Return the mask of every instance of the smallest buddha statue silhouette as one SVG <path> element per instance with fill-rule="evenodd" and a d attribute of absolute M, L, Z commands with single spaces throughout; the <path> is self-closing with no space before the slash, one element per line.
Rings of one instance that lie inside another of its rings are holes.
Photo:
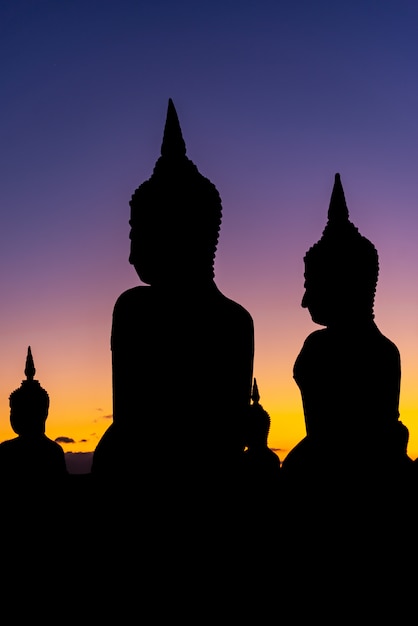
<path fill-rule="evenodd" d="M 34 377 L 36 371 L 30 345 L 27 351 L 25 370 L 26 380 L 23 380 L 21 386 L 12 392 L 9 398 L 10 410 L 10 423 L 17 437 L 4 441 L 0 445 L 0 483 L 3 488 L 26 488 L 33 494 L 32 488 L 43 490 L 60 480 L 65 480 L 68 474 L 65 461 L 65 455 L 61 446 L 46 436 L 45 432 L 46 420 L 48 416 L 50 399 L 47 392 Z"/>
<path fill-rule="evenodd" d="M 244 470 L 250 490 L 254 496 L 262 494 L 269 494 L 276 498 L 281 473 L 280 471 L 281 465 L 279 457 L 268 447 L 268 438 L 271 421 L 270 415 L 263 407 L 260 403 L 260 395 L 256 379 L 254 379 L 251 397 L 252 402 L 248 408 L 247 416 L 246 435 L 246 448 L 244 452 Z"/>
<path fill-rule="evenodd" d="M 397 346 L 381 333 L 374 319 L 374 301 L 379 269 L 378 253 L 373 244 L 361 234 L 350 220 L 340 176 L 336 174 L 328 212 L 328 221 L 320 240 L 309 249 L 305 256 L 305 291 L 301 306 L 307 308 L 313 321 L 325 328 L 314 331 L 307 337 L 294 365 L 294 378 L 301 392 L 307 435 L 289 453 L 282 463 L 282 478 L 289 486 L 302 488 L 314 498 L 327 484 L 326 494 L 334 496 L 348 487 L 356 492 L 359 488 L 367 498 L 380 484 L 383 491 L 392 479 L 410 466 L 405 448 L 405 426 L 399 420 L 399 403 L 401 372 L 400 355 Z"/>

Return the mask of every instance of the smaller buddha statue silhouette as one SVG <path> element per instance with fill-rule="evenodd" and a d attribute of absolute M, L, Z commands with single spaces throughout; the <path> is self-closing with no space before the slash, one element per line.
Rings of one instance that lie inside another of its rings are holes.
<path fill-rule="evenodd" d="M 0 443 L 0 480 L 2 487 L 9 485 L 32 488 L 37 486 L 41 489 L 58 480 L 63 479 L 68 475 L 64 451 L 60 445 L 46 436 L 45 428 L 49 410 L 49 396 L 47 392 L 34 377 L 36 372 L 30 345 L 27 351 L 26 363 L 24 372 L 26 376 L 20 387 L 12 392 L 9 398 L 10 410 L 10 423 L 17 437 Z"/>
<path fill-rule="evenodd" d="M 252 401 L 247 411 L 246 430 L 246 447 L 243 453 L 242 490 L 242 501 L 245 513 L 242 517 L 242 527 L 246 524 L 247 533 L 246 538 L 247 546 L 253 557 L 258 553 L 260 532 L 264 534 L 266 526 L 278 523 L 280 519 L 281 499 L 281 463 L 279 457 L 268 445 L 268 438 L 271 421 L 270 415 L 260 403 L 260 396 L 256 378 L 254 378 L 251 397 Z"/>
<path fill-rule="evenodd" d="M 175 107 L 169 99 L 160 156 L 150 177 L 135 190 L 130 201 L 130 262 L 143 284 L 126 291 L 119 296 L 113 310 L 111 338 L 113 406 L 113 421 L 97 445 L 93 456 L 92 474 L 97 483 L 116 479 L 120 489 L 123 484 L 133 484 L 139 498 L 153 489 L 157 495 L 179 493 L 188 484 L 188 492 L 198 493 L 201 482 L 224 484 L 229 465 L 239 464 L 244 445 L 243 432 L 246 410 L 250 403 L 254 346 L 253 318 L 244 307 L 221 293 L 214 280 L 214 263 L 221 223 L 222 205 L 217 189 L 186 155 L 186 148 Z"/>
<path fill-rule="evenodd" d="M 378 253 L 373 244 L 361 234 L 350 220 L 340 176 L 336 173 L 328 213 L 328 221 L 320 240 L 309 249 L 305 256 L 305 291 L 301 306 L 307 308 L 313 321 L 325 328 L 314 331 L 306 339 L 294 365 L 294 378 L 301 391 L 307 436 L 289 452 L 282 465 L 282 477 L 311 487 L 328 483 L 334 492 L 338 492 L 339 484 L 363 486 L 365 491 L 404 466 L 408 466 L 405 448 L 405 427 L 399 420 L 399 403 L 401 372 L 400 355 L 397 346 L 379 330 L 374 318 L 374 301 L 379 269 Z"/>
<path fill-rule="evenodd" d="M 251 397 L 252 401 L 248 409 L 248 414 L 246 436 L 246 448 L 244 452 L 244 464 L 247 477 L 253 488 L 253 493 L 269 492 L 273 495 L 277 495 L 277 491 L 280 478 L 280 460 L 276 453 L 268 447 L 268 438 L 271 421 L 270 415 L 263 407 L 260 403 L 260 395 L 256 379 L 254 379 Z"/>

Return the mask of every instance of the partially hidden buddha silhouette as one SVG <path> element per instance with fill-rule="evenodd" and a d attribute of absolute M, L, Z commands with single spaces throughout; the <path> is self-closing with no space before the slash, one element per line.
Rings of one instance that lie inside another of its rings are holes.
<path fill-rule="evenodd" d="M 247 445 L 243 458 L 245 497 L 258 506 L 272 505 L 280 495 L 280 480 L 281 476 L 280 465 L 280 458 L 268 445 L 268 437 L 271 423 L 271 419 L 269 414 L 260 403 L 260 395 L 257 381 L 254 377 L 251 400 L 252 402 L 248 409 L 247 416 L 246 441 Z"/>
<path fill-rule="evenodd" d="M 357 477 L 357 485 L 408 467 L 410 460 L 405 450 L 408 431 L 399 419 L 399 404 L 401 373 L 400 355 L 397 346 L 380 332 L 374 318 L 374 302 L 379 270 L 378 252 L 372 243 L 362 235 L 350 220 L 340 176 L 336 173 L 328 213 L 328 220 L 320 240 L 309 249 L 304 257 L 305 271 L 305 291 L 301 305 L 308 310 L 314 323 L 326 327 L 312 332 L 306 339 L 294 365 L 294 378 L 300 389 L 306 426 L 306 437 L 289 452 L 282 465 L 283 477 L 311 485 L 327 479 L 336 484 L 339 478 L 350 481 Z"/>
<path fill-rule="evenodd" d="M 64 451 L 58 443 L 47 437 L 45 432 L 50 400 L 47 392 L 34 377 L 36 371 L 30 345 L 27 351 L 26 363 L 24 372 L 27 379 L 22 381 L 21 386 L 12 392 L 9 399 L 10 407 L 10 423 L 17 437 L 4 441 L 0 445 L 0 478 L 2 486 L 19 484 L 21 486 L 37 486 L 42 488 L 51 482 L 65 478 L 67 474 Z"/>
<path fill-rule="evenodd" d="M 114 305 L 111 336 L 113 403 L 113 421 L 95 449 L 91 474 L 100 478 L 133 479 L 142 490 L 160 485 L 184 485 L 189 481 L 197 485 L 201 479 L 209 482 L 233 467 L 237 458 L 243 451 L 243 420 L 250 401 L 253 369 L 254 333 L 252 316 L 241 305 L 222 294 L 214 281 L 214 264 L 221 222 L 222 206 L 218 191 L 186 155 L 186 149 L 174 104 L 169 99 L 161 152 L 151 176 L 136 189 L 130 201 L 130 260 L 142 284 L 122 293 Z"/>

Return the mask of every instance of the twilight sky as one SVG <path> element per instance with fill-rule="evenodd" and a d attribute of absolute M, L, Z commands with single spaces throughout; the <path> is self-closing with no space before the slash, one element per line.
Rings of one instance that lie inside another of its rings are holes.
<path fill-rule="evenodd" d="M 129 262 L 129 200 L 136 187 L 150 176 L 160 151 L 168 99 L 174 100 L 190 159 L 216 186 L 223 201 L 223 218 L 215 267 L 215 281 L 223 293 L 249 309 L 255 324 L 255 372 L 263 406 L 271 415 L 270 445 L 281 457 L 306 434 L 300 396 L 292 375 L 293 363 L 307 334 L 317 328 L 300 304 L 303 293 L 303 255 L 322 236 L 335 173 L 340 171 L 351 220 L 379 251 L 380 271 L 374 315 L 380 330 L 397 344 L 402 358 L 401 419 L 410 430 L 409 455 L 418 458 L 418 80 L 418 4 L 412 0 L 295 0 L 258 2 L 170 0 L 74 0 L 70 2 L 3 0 L 0 5 L 0 58 L 2 89 L 0 128 L 0 201 L 2 225 L 0 229 L 0 441 L 14 436 L 9 421 L 8 394 L 21 384 L 28 344 L 32 348 L 37 378 L 50 395 L 51 403 L 46 432 L 53 439 L 60 437 L 65 452 L 91 452 L 110 423 L 112 409 L 110 331 L 113 304 L 121 292 L 140 283 Z M 171 444 L 163 438 L 157 443 L 163 448 Z"/>

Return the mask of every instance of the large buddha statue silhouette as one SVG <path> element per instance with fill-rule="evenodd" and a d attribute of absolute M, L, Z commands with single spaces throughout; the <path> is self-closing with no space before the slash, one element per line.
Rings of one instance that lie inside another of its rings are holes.
<path fill-rule="evenodd" d="M 308 250 L 304 259 L 305 269 L 305 291 L 301 305 L 308 309 L 313 322 L 324 327 L 313 332 L 306 339 L 294 365 L 294 378 L 301 391 L 307 436 L 289 452 L 282 465 L 282 475 L 284 479 L 311 486 L 330 481 L 336 491 L 340 478 L 345 484 L 366 485 L 367 481 L 377 484 L 380 476 L 388 475 L 410 461 L 403 447 L 405 427 L 399 420 L 399 403 L 401 372 L 400 355 L 397 346 L 381 333 L 374 319 L 374 301 L 379 269 L 378 253 L 373 244 L 361 234 L 350 220 L 340 176 L 336 174 L 328 212 L 328 221 L 320 240 Z"/>
<path fill-rule="evenodd" d="M 201 174 L 188 156 L 175 108 L 170 98 L 161 150 L 151 177 L 137 188 L 130 201 L 130 260 L 143 284 L 121 293 L 114 306 L 111 337 L 113 383 L 113 422 L 100 441 L 94 453 L 92 472 L 95 477 L 133 484 L 141 489 L 181 489 L 190 482 L 197 490 L 200 480 L 210 483 L 234 468 L 236 460 L 243 451 L 243 419 L 251 398 L 254 343 L 253 319 L 247 310 L 221 293 L 214 281 L 214 263 L 221 221 L 221 199 L 215 186 Z"/>

